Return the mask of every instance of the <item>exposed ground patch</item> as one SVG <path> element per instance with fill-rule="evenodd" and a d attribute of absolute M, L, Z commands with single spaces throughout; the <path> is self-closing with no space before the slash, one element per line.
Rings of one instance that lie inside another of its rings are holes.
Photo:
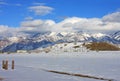
<path fill-rule="evenodd" d="M 112 44 L 105 42 L 92 42 L 89 44 L 83 44 L 83 47 L 84 45 L 87 49 L 95 51 L 120 51 L 120 48 Z"/>

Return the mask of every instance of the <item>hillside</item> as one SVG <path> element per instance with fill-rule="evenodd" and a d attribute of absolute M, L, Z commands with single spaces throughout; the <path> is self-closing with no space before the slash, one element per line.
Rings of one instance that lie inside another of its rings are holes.
<path fill-rule="evenodd" d="M 120 49 L 120 48 L 119 48 L 116 46 L 109 43 L 103 42 L 94 42 L 87 44 L 83 44 L 87 49 L 101 51 L 119 51 Z"/>

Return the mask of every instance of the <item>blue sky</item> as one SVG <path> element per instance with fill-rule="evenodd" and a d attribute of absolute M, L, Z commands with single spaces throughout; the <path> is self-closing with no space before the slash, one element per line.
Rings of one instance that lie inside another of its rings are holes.
<path fill-rule="evenodd" d="M 0 25 L 8 25 L 10 27 L 19 27 L 21 22 L 25 20 L 25 18 L 30 17 L 32 17 L 34 19 L 50 19 L 55 21 L 56 22 L 62 21 L 65 18 L 69 17 L 73 17 L 90 18 L 100 18 L 107 14 L 109 14 L 120 10 L 120 0 L 0 0 Z M 30 11 L 29 7 L 37 6 L 41 6 L 39 5 L 46 6 L 52 8 L 52 9 L 49 13 L 42 15 L 35 14 L 35 12 L 34 11 Z"/>
<path fill-rule="evenodd" d="M 80 31 L 101 32 L 107 32 L 120 31 L 120 0 L 0 0 L 0 33 L 11 32 L 44 32 L 48 31 L 55 32 L 76 32 Z"/>

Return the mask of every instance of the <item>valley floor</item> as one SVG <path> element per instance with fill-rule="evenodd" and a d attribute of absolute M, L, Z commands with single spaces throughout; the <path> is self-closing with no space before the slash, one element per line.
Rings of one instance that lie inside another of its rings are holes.
<path fill-rule="evenodd" d="M 9 68 L 8 70 L 4 70 L 1 68 L 2 66 L 0 63 L 0 77 L 4 78 L 5 79 L 1 81 L 105 81 L 103 80 L 99 80 L 91 78 L 80 77 L 68 75 L 54 73 L 45 71 L 46 70 L 51 70 L 55 71 L 64 72 L 70 73 L 87 75 L 92 76 L 100 77 L 110 79 L 112 79 L 116 81 L 120 81 L 120 51 L 114 51 L 110 52 L 106 51 L 104 52 L 88 52 L 70 53 L 55 54 L 51 53 L 33 54 L 1 54 L 0 57 L 0 62 L 2 63 L 3 60 L 9 60 Z M 11 61 L 14 60 L 15 62 L 15 69 L 13 70 L 11 70 Z"/>

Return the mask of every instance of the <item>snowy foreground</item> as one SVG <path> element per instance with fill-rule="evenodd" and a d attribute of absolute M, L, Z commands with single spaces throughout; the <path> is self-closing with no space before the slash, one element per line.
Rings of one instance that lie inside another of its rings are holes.
<path fill-rule="evenodd" d="M 82 74 L 94 76 L 106 78 L 110 79 L 114 79 L 116 81 L 120 81 L 120 51 L 115 51 L 117 52 L 91 52 L 77 53 L 73 53 L 55 54 L 34 54 L 8 54 L 0 55 L 0 61 L 2 64 L 2 60 L 6 60 L 6 58 L 10 62 L 13 60 L 15 60 L 15 70 L 11 70 L 9 66 L 9 70 L 6 70 L 0 69 L 0 77 L 2 77 L 5 79 L 2 81 L 105 81 L 103 80 L 99 80 L 87 78 L 79 77 L 68 75 L 58 74 L 44 71 L 43 69 L 50 70 L 60 71 L 65 72 Z M 10 63 L 9 63 L 10 65 L 12 64 Z M 0 66 L 1 68 L 1 63 Z"/>

